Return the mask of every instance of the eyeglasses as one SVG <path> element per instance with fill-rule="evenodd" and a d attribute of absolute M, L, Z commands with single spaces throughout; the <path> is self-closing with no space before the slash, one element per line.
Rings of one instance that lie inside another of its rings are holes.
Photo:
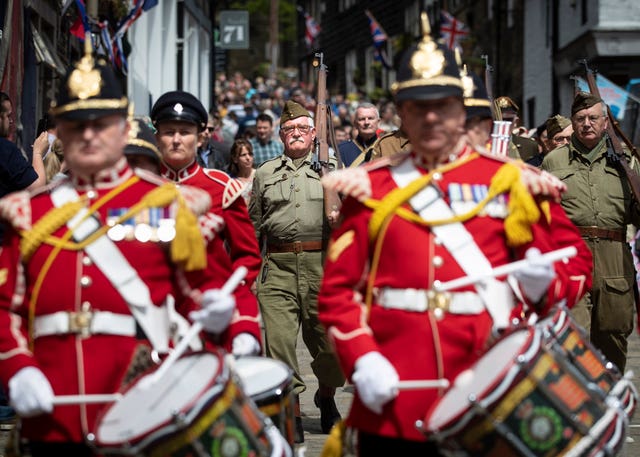
<path fill-rule="evenodd" d="M 552 138 L 552 141 L 557 144 L 567 142 L 567 143 L 569 142 L 571 137 L 569 136 L 557 136 Z"/>
<path fill-rule="evenodd" d="M 290 126 L 285 126 L 281 127 L 281 131 L 286 135 L 293 133 L 293 132 L 296 128 L 301 134 L 305 134 L 309 133 L 312 127 L 308 125 L 288 125 Z"/>
<path fill-rule="evenodd" d="M 581 116 L 574 117 L 574 120 L 579 124 L 584 123 L 587 119 L 591 122 L 589 123 L 594 123 L 598 121 L 601 118 L 605 117 L 605 115 L 594 115 L 584 116 L 585 115 Z"/>
<path fill-rule="evenodd" d="M 216 127 L 209 127 L 208 125 L 207 130 L 207 131 L 211 133 L 214 132 L 215 128 Z"/>

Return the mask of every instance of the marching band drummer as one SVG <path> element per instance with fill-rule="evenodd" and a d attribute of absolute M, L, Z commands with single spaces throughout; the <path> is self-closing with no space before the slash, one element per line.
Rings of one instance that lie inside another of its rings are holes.
<path fill-rule="evenodd" d="M 423 41 L 409 49 L 400 64 L 397 83 L 392 88 L 404 129 L 412 146 L 412 152 L 354 169 L 338 171 L 346 177 L 327 175 L 325 184 L 347 194 L 342 207 L 344 221 L 332 235 L 319 297 L 319 316 L 328 331 L 344 371 L 357 388 L 346 425 L 357 431 L 357 455 L 440 455 L 435 444 L 416 428 L 416 420 L 421 420 L 442 391 L 435 389 L 401 390 L 401 381 L 455 380 L 456 375 L 476 361 L 485 350 L 493 328 L 507 327 L 515 296 L 541 315 L 552 305 L 566 298 L 570 307 L 590 283 L 589 250 L 581 247 L 572 261 L 584 263 L 585 277 L 570 278 L 563 264 L 540 260 L 541 253 L 557 249 L 548 217 L 559 218 L 557 226 L 565 243 L 576 246 L 584 244 L 555 201 L 538 203 L 527 190 L 519 166 L 474 151 L 463 139 L 465 116 L 461 78 L 452 52 L 430 39 L 427 18 L 423 12 Z M 527 258 L 530 262 L 506 278 L 491 279 L 447 293 L 436 292 L 437 284 L 465 276 L 482 277 L 495 267 Z"/>
<path fill-rule="evenodd" d="M 232 273 L 231 264 L 218 237 L 220 257 L 206 270 L 202 270 L 209 259 L 195 215 L 207 212 L 211 202 L 206 192 L 165 182 L 154 174 L 131 170 L 122 152 L 130 129 L 127 119 L 128 103 L 108 62 L 92 55 L 89 38 L 85 54 L 66 77 L 53 111 L 71 175 L 36 194 L 22 192 L 11 194 L 0 202 L 0 214 L 10 225 L 0 256 L 0 378 L 14 409 L 22 420 L 21 434 L 28 442 L 30 455 L 92 455 L 93 451 L 83 440 L 94 428 L 100 404 L 55 405 L 55 395 L 82 396 L 117 392 L 139 357 L 150 353 L 149 347 L 166 353 L 177 327 L 188 328 L 187 313 L 200 321 L 207 332 L 217 335 L 226 329 L 235 307 L 235 296 L 221 294 L 220 288 Z"/>
<path fill-rule="evenodd" d="M 224 339 L 228 340 L 227 349 L 237 356 L 260 354 L 262 341 L 257 300 L 251 289 L 260 269 L 262 261 L 258 244 L 242 193 L 244 186 L 238 181 L 232 179 L 222 170 L 202 168 L 196 161 L 201 132 L 205 129 L 208 119 L 207 112 L 202 104 L 193 94 L 183 91 L 169 91 L 160 96 L 153 106 L 151 112 L 151 119 L 157 130 L 156 135 L 157 144 L 162 158 L 161 175 L 170 181 L 203 189 L 209 194 L 212 204 L 211 211 L 216 219 L 206 226 L 216 226 L 215 234 L 225 242 L 234 270 L 241 266 L 246 267 L 248 271 L 246 279 L 237 289 L 237 312 Z"/>

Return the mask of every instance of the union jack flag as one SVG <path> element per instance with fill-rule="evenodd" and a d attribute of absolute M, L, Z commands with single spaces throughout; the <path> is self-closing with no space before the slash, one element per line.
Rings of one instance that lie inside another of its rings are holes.
<path fill-rule="evenodd" d="M 466 25 L 447 12 L 443 10 L 441 12 L 441 21 L 440 30 L 442 37 L 445 41 L 447 47 L 452 50 L 460 47 L 459 41 L 467 37 L 469 31 Z"/>
<path fill-rule="evenodd" d="M 312 48 L 316 38 L 320 33 L 321 29 L 319 25 L 312 16 L 308 13 L 304 11 L 305 27 L 305 41 L 309 49 Z"/>
<path fill-rule="evenodd" d="M 386 55 L 386 43 L 388 39 L 388 36 L 374 17 L 369 10 L 365 10 L 365 14 L 367 15 L 375 51 L 374 56 L 375 60 L 379 61 L 388 69 L 392 69 Z"/>

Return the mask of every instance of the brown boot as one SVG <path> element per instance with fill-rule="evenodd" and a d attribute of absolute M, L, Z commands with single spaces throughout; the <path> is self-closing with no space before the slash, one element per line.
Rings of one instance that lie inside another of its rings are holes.
<path fill-rule="evenodd" d="M 314 403 L 320 410 L 321 429 L 324 434 L 328 434 L 335 423 L 341 420 L 341 416 L 334 401 L 335 389 L 326 386 L 320 385 L 314 396 Z"/>

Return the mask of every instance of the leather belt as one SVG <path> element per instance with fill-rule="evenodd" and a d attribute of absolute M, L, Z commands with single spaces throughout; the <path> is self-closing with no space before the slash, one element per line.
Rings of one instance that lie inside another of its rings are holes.
<path fill-rule="evenodd" d="M 275 244 L 268 244 L 268 252 L 273 253 L 279 253 L 292 252 L 299 253 L 305 251 L 319 251 L 323 250 L 325 245 L 323 241 L 296 241 L 291 243 Z"/>
<path fill-rule="evenodd" d="M 87 337 L 93 334 L 103 334 L 123 336 L 136 336 L 136 321 L 134 317 L 130 315 L 118 314 L 110 312 L 90 311 L 69 312 L 61 311 L 52 314 L 37 316 L 34 320 L 34 338 L 53 335 L 76 334 Z"/>
<path fill-rule="evenodd" d="M 602 228 L 595 226 L 577 226 L 578 229 L 582 237 L 589 239 L 606 239 L 621 242 L 626 242 L 626 231 L 619 229 L 610 229 Z"/>
<path fill-rule="evenodd" d="M 411 288 L 403 289 L 384 288 L 377 293 L 377 301 L 379 306 L 389 309 L 395 309 L 416 312 L 424 312 L 428 310 L 434 311 L 438 310 L 454 314 L 480 314 L 486 309 L 479 295 L 473 292 L 463 292 L 453 293 Z"/>

